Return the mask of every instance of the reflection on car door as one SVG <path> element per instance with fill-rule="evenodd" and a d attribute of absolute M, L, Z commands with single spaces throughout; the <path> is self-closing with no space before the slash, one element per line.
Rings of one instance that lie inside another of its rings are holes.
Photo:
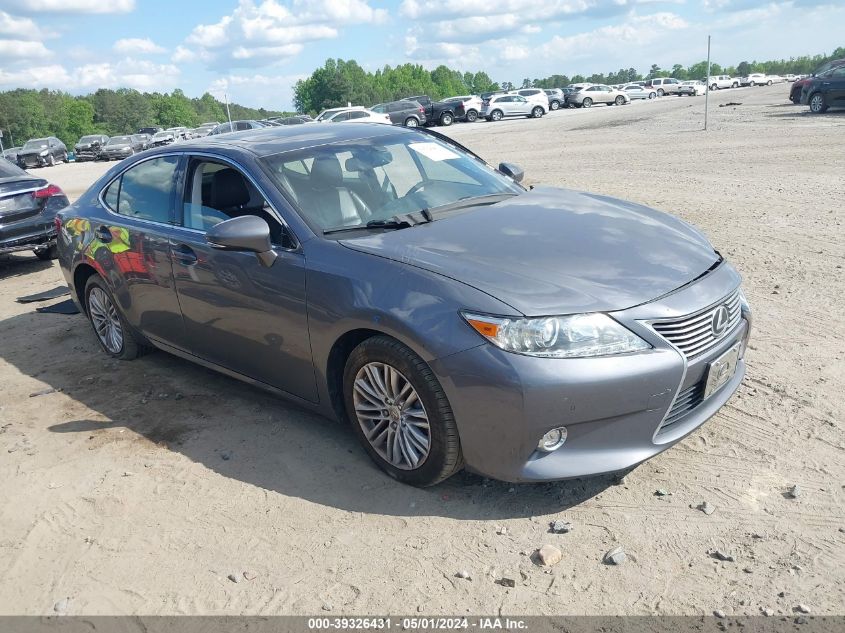
<path fill-rule="evenodd" d="M 92 219 L 90 228 L 93 238 L 88 247 L 89 253 L 106 273 L 111 284 L 114 296 L 127 319 L 147 337 L 173 345 L 179 345 L 184 335 L 181 313 L 173 284 L 168 233 L 173 218 L 176 189 L 175 181 L 179 156 L 165 156 L 137 163 L 109 184 L 102 197 L 110 213 L 99 219 Z"/>
<path fill-rule="evenodd" d="M 233 166 L 221 160 L 192 157 L 187 164 L 180 225 L 174 229 L 171 242 L 174 277 L 185 326 L 187 347 L 192 354 L 243 375 L 311 401 L 317 399 L 307 322 L 305 298 L 305 263 L 303 253 L 295 248 L 290 235 L 252 182 Z M 219 222 L 239 215 L 257 215 L 268 221 L 278 257 L 271 267 L 263 267 L 253 253 L 214 250 L 206 241 L 206 231 Z"/>
<path fill-rule="evenodd" d="M 826 101 L 828 105 L 839 107 L 845 106 L 845 65 L 832 71 L 829 78 L 822 81 L 823 85 L 823 89 L 827 91 Z M 824 85 L 826 82 L 830 85 Z"/>

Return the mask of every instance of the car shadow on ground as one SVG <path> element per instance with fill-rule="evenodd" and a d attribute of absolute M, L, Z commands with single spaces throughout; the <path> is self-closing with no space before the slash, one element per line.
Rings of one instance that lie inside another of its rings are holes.
<path fill-rule="evenodd" d="M 30 255 L 20 254 L 14 254 L 12 255 L 0 255 L 0 280 L 20 276 L 45 270 L 52 266 L 52 261 L 44 261 L 31 254 Z"/>
<path fill-rule="evenodd" d="M 795 111 L 773 112 L 768 112 L 763 115 L 770 118 L 803 119 L 816 119 L 821 120 L 828 117 L 840 117 L 845 116 L 845 108 L 839 109 L 831 109 L 824 113 L 818 114 L 812 113 L 806 106 L 804 108 Z"/>
<path fill-rule="evenodd" d="M 127 435 L 116 435 L 125 428 L 149 441 L 137 461 L 156 463 L 168 451 L 175 451 L 223 476 L 288 496 L 349 511 L 399 516 L 440 516 L 461 519 L 485 519 L 526 517 L 560 512 L 594 497 L 620 480 L 617 474 L 543 484 L 507 484 L 464 472 L 433 488 L 417 489 L 392 480 L 373 464 L 348 426 L 322 417 L 261 390 L 163 352 L 155 352 L 129 363 L 108 358 L 99 348 L 87 321 L 82 316 L 34 315 L 28 312 L 0 322 L 0 337 L 11 333 L 9 345 L 0 346 L 0 357 L 23 373 L 45 384 L 34 391 L 53 388 L 81 404 L 106 420 L 43 421 L 48 431 L 75 436 L 70 441 L 97 451 Z"/>

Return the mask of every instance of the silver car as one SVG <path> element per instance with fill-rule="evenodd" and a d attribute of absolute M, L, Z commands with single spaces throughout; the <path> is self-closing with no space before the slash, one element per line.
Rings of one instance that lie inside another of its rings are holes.
<path fill-rule="evenodd" d="M 624 105 L 630 103 L 631 99 L 625 91 L 618 90 L 609 86 L 600 84 L 596 84 L 584 88 L 569 97 L 569 102 L 577 107 L 589 108 L 595 104 L 620 105 Z"/>
<path fill-rule="evenodd" d="M 498 95 L 493 95 L 488 99 L 483 101 L 480 115 L 490 121 L 499 121 L 507 117 L 512 117 L 523 116 L 535 118 L 540 118 L 545 114 L 545 110 L 542 105 L 530 101 L 521 95 L 513 94 L 502 94 Z"/>
<path fill-rule="evenodd" d="M 464 469 L 507 481 L 545 481 L 627 469 L 669 448 L 707 421 L 726 403 L 742 381 L 751 318 L 737 272 L 694 227 L 673 216 L 604 195 L 546 187 L 522 188 L 523 170 L 507 162 L 494 169 L 460 145 L 439 134 L 384 125 L 283 126 L 178 143 L 126 159 L 57 216 L 59 262 L 71 294 L 92 324 L 94 340 L 112 357 L 129 360 L 154 347 L 240 379 L 350 425 L 348 437 L 332 432 L 332 441 L 359 441 L 369 456 L 393 478 L 414 485 L 433 485 Z M 169 372 L 170 362 L 150 374 Z M 317 443 L 302 450 L 322 451 Z"/>
<path fill-rule="evenodd" d="M 655 99 L 657 96 L 656 90 L 647 88 L 637 84 L 630 84 L 623 87 L 623 90 L 631 100 L 636 100 Z"/>

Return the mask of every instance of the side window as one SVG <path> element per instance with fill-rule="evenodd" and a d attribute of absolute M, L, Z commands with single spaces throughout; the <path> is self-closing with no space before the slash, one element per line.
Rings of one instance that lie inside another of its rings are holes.
<path fill-rule="evenodd" d="M 168 156 L 143 162 L 128 170 L 108 187 L 104 199 L 112 211 L 121 215 L 161 223 L 170 223 L 172 202 L 175 191 L 174 177 L 179 160 L 178 156 Z"/>
<path fill-rule="evenodd" d="M 358 119 L 367 118 L 368 116 L 367 112 L 359 111 L 350 112 L 349 119 Z"/>
<path fill-rule="evenodd" d="M 338 114 L 331 119 L 331 122 L 336 123 L 337 123 L 349 120 L 350 116 L 350 112 L 343 112 Z"/>
<path fill-rule="evenodd" d="M 200 160 L 192 160 L 188 172 L 188 178 L 185 190 L 185 198 L 182 202 L 183 213 L 182 224 L 188 228 L 205 231 L 226 220 L 247 215 L 255 215 L 265 220 L 270 228 L 271 239 L 274 244 L 287 248 L 293 247 L 293 240 L 272 212 L 269 204 L 247 178 L 238 170 L 224 163 Z"/>

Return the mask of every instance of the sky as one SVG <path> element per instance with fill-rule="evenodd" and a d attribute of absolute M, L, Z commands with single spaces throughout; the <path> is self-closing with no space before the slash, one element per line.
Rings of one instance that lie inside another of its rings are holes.
<path fill-rule="evenodd" d="M 208 92 L 244 105 L 279 110 L 291 109 L 293 84 L 330 58 L 354 59 L 367 70 L 410 62 L 433 68 L 442 63 L 456 70 L 486 71 L 494 81 L 520 83 L 525 78 L 540 78 L 555 74 L 589 74 L 633 67 L 646 73 L 653 63 L 669 68 L 676 63 L 688 65 L 706 58 L 706 36 L 712 35 L 712 60 L 724 65 L 828 52 L 845 44 L 845 0 L 467 0 L 447 2 L 440 0 L 202 0 L 0 0 L 0 90 L 46 87 L 83 95 L 101 88 L 129 87 L 144 91 L 168 91 L 179 87 L 190 97 Z"/>

